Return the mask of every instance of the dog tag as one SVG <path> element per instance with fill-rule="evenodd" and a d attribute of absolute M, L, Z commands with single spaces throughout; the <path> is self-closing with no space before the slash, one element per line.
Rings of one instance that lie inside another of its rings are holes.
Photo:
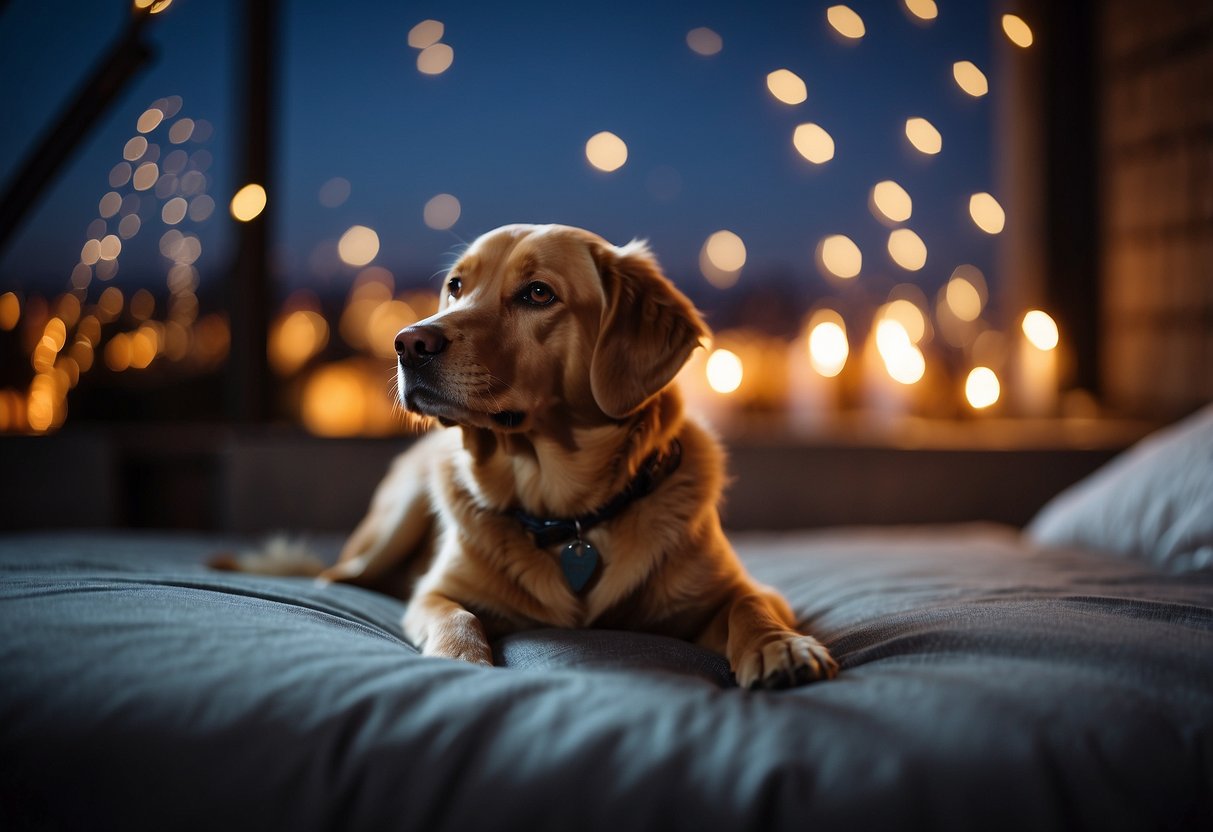
<path fill-rule="evenodd" d="M 565 546 L 561 553 L 561 565 L 568 584 L 574 593 L 579 593 L 591 578 L 598 564 L 599 556 L 595 548 L 588 542 L 578 539 Z"/>

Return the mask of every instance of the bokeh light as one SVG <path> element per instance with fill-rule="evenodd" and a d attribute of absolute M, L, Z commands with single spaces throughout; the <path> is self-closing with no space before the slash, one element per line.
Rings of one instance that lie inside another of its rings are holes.
<path fill-rule="evenodd" d="M 900 298 L 889 302 L 879 309 L 877 313 L 878 319 L 895 321 L 900 324 L 912 344 L 917 344 L 922 341 L 927 331 L 927 323 L 925 315 L 919 307 L 911 301 L 904 298 Z"/>
<path fill-rule="evenodd" d="M 778 100 L 786 104 L 795 105 L 802 103 L 807 99 L 807 88 L 804 81 L 795 73 L 783 67 L 768 74 L 766 80 L 768 90 Z"/>
<path fill-rule="evenodd" d="M 699 55 L 710 56 L 717 54 L 722 50 L 723 43 L 720 35 L 712 29 L 704 27 L 699 27 L 688 31 L 686 38 L 687 46 Z"/>
<path fill-rule="evenodd" d="M 1004 14 L 1001 19 L 1002 29 L 1009 40 L 1014 44 L 1022 48 L 1026 48 L 1032 45 L 1034 39 L 1032 30 L 1023 19 L 1013 14 Z"/>
<path fill-rule="evenodd" d="M 345 264 L 352 266 L 364 266 L 370 263 L 378 254 L 380 243 L 377 233 L 371 228 L 360 225 L 353 225 L 341 237 L 338 242 L 338 255 Z"/>
<path fill-rule="evenodd" d="M 879 353 L 891 378 L 903 385 L 911 385 L 919 381 L 925 373 L 925 359 L 921 351 L 912 342 L 904 326 L 898 321 L 888 318 L 879 319 L 876 326 L 875 339 Z"/>
<path fill-rule="evenodd" d="M 351 183 L 343 177 L 333 177 L 325 182 L 321 187 L 318 193 L 318 198 L 321 205 L 328 208 L 334 208 L 346 203 L 351 193 Z"/>
<path fill-rule="evenodd" d="M 915 17 L 925 21 L 932 20 L 938 16 L 938 11 L 937 4 L 932 0 L 904 0 L 904 4 L 907 10 Z"/>
<path fill-rule="evenodd" d="M 417 58 L 417 67 L 420 72 L 427 75 L 439 75 L 446 71 L 453 64 L 454 51 L 448 44 L 436 43 L 422 50 Z"/>
<path fill-rule="evenodd" d="M 744 375 L 744 371 L 741 359 L 734 353 L 726 349 L 716 349 L 709 355 L 706 365 L 706 374 L 708 383 L 712 390 L 722 394 L 732 393 L 740 387 Z"/>
<path fill-rule="evenodd" d="M 134 172 L 132 179 L 132 184 L 135 190 L 140 191 L 145 191 L 153 187 L 159 177 L 159 172 L 157 164 L 153 162 L 145 162 L 137 167 Z"/>
<path fill-rule="evenodd" d="M 953 64 L 953 76 L 958 86 L 967 94 L 974 97 L 980 97 L 986 95 L 989 89 L 988 81 L 984 73 L 970 61 L 958 61 Z"/>
<path fill-rule="evenodd" d="M 434 230 L 446 230 L 454 226 L 461 214 L 461 205 L 458 199 L 451 194 L 441 193 L 428 200 L 423 209 L 423 218 L 426 225 Z"/>
<path fill-rule="evenodd" d="M 301 418 L 306 428 L 313 433 L 322 436 L 352 436 L 362 432 L 367 420 L 367 403 L 360 375 L 350 362 L 322 365 L 313 372 L 304 385 L 301 406 Z"/>
<path fill-rule="evenodd" d="M 628 156 L 627 144 L 618 136 L 608 131 L 603 131 L 593 135 L 585 144 L 585 155 L 590 164 L 600 170 L 607 172 L 615 171 L 624 165 Z"/>
<path fill-rule="evenodd" d="M 708 281 L 718 288 L 727 288 L 735 284 L 746 261 L 747 254 L 744 243 L 738 235 L 728 230 L 720 230 L 709 236 L 701 250 L 700 259 L 701 270 Z"/>
<path fill-rule="evenodd" d="M 321 314 L 309 309 L 297 309 L 279 318 L 271 328 L 268 346 L 268 359 L 273 370 L 281 376 L 293 375 L 315 355 L 326 346 L 329 336 L 328 323 Z"/>
<path fill-rule="evenodd" d="M 877 219 L 894 223 L 906 222 L 912 216 L 912 200 L 909 194 L 897 183 L 891 180 L 886 180 L 877 183 L 872 189 L 870 194 L 869 205 L 870 210 Z"/>
<path fill-rule="evenodd" d="M 810 318 L 808 346 L 811 366 L 819 375 L 829 378 L 836 377 L 844 368 L 849 355 L 849 345 L 844 322 L 840 315 L 832 309 L 821 309 Z"/>
<path fill-rule="evenodd" d="M 239 189 L 231 199 L 230 208 L 231 215 L 238 221 L 247 222 L 255 218 L 262 213 L 267 203 L 267 195 L 265 190 L 260 184 L 250 183 Z"/>
<path fill-rule="evenodd" d="M 888 252 L 895 263 L 906 270 L 915 271 L 922 269 L 925 265 L 927 258 L 927 248 L 921 238 L 914 232 L 907 228 L 899 228 L 891 232 L 888 241 Z"/>
<path fill-rule="evenodd" d="M 970 215 L 976 225 L 983 231 L 991 235 L 1000 233 L 1005 225 L 1005 213 L 998 201 L 989 193 L 984 192 L 971 195 L 969 203 L 969 209 Z"/>
<path fill-rule="evenodd" d="M 139 133 L 147 134 L 156 128 L 160 124 L 164 117 L 164 113 L 160 110 L 155 108 L 150 108 L 142 113 L 137 121 L 137 129 Z"/>
<path fill-rule="evenodd" d="M 424 49 L 438 43 L 445 33 L 444 24 L 438 20 L 426 19 L 413 26 L 408 33 L 407 40 L 408 45 L 416 49 Z"/>
<path fill-rule="evenodd" d="M 822 239 L 818 246 L 817 257 L 819 265 L 827 274 L 844 279 L 850 279 L 856 277 L 862 269 L 862 253 L 852 239 L 844 235 L 836 234 Z"/>
<path fill-rule="evenodd" d="M 813 123 L 806 123 L 798 126 L 795 130 L 793 138 L 793 143 L 797 151 L 807 160 L 815 164 L 821 164 L 833 158 L 835 153 L 835 142 L 828 132 L 818 125 Z"/>
<path fill-rule="evenodd" d="M 1038 350 L 1047 351 L 1056 348 L 1059 342 L 1059 333 L 1057 325 L 1051 316 L 1041 310 L 1031 310 L 1025 314 L 1021 326 L 1026 337 Z"/>
<path fill-rule="evenodd" d="M 970 371 L 965 381 L 965 396 L 970 405 L 975 409 L 983 409 L 991 407 L 999 400 L 1001 391 L 999 379 L 991 368 L 983 366 L 979 366 Z"/>
<path fill-rule="evenodd" d="M 905 134 L 912 145 L 920 152 L 929 155 L 938 154 L 942 148 L 942 137 L 938 130 L 927 120 L 921 117 L 912 117 L 905 122 Z"/>
<path fill-rule="evenodd" d="M 976 287 L 968 280 L 962 277 L 953 276 L 948 282 L 945 289 L 945 295 L 947 304 L 952 313 L 961 321 L 970 322 L 975 320 L 980 316 L 983 306 L 981 297 Z"/>
<path fill-rule="evenodd" d="M 20 298 L 13 292 L 9 291 L 0 295 L 0 330 L 9 331 L 15 328 L 20 318 L 21 310 Z"/>
<path fill-rule="evenodd" d="M 832 28 L 845 38 L 855 40 L 862 38 L 866 30 L 862 18 L 853 10 L 845 5 L 837 5 L 827 8 L 827 21 Z"/>

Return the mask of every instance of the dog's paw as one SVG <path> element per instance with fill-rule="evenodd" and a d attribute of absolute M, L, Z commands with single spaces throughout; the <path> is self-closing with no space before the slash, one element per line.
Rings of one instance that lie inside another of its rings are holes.
<path fill-rule="evenodd" d="M 493 666 L 492 650 L 485 637 L 480 622 L 469 612 L 463 611 L 438 625 L 424 643 L 422 651 L 424 655 L 441 657 L 486 666 Z"/>
<path fill-rule="evenodd" d="M 743 651 L 734 671 L 739 686 L 751 689 L 780 689 L 798 686 L 837 676 L 838 666 L 825 647 L 813 637 L 789 632 L 757 639 Z"/>
<path fill-rule="evenodd" d="M 449 639 L 430 645 L 422 652 L 426 655 L 446 658 L 483 666 L 493 666 L 493 660 L 491 648 L 487 645 L 472 639 L 465 639 L 461 640 Z"/>

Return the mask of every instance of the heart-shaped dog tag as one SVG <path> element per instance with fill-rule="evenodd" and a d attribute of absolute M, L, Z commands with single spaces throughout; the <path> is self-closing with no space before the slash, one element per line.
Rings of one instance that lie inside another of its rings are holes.
<path fill-rule="evenodd" d="M 567 582 L 574 593 L 579 593 L 585 586 L 593 575 L 598 565 L 599 555 L 595 548 L 588 542 L 579 539 L 571 542 L 565 546 L 561 553 L 561 565 Z"/>

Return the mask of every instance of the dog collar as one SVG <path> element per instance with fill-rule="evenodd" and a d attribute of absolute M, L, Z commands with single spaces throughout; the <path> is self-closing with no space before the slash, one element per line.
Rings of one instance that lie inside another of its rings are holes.
<path fill-rule="evenodd" d="M 681 445 L 675 438 L 664 451 L 655 451 L 644 460 L 635 476 L 622 491 L 595 511 L 572 518 L 541 518 L 519 509 L 509 512 L 532 536 L 538 548 L 547 548 L 568 542 L 562 551 L 561 560 L 566 579 L 574 592 L 580 592 L 595 571 L 598 561 L 598 554 L 594 547 L 582 538 L 584 532 L 617 516 L 634 502 L 646 496 L 679 467 L 682 453 Z"/>

